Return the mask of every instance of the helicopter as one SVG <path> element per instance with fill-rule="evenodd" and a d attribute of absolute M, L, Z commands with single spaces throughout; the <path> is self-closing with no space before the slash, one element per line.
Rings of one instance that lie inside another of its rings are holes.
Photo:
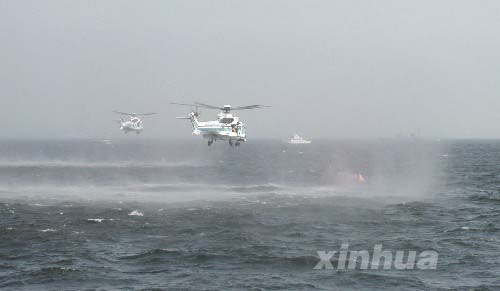
<path fill-rule="evenodd" d="M 137 116 L 146 116 L 155 114 L 157 113 L 139 113 L 141 114 L 133 113 L 129 113 L 117 111 L 112 111 L 115 113 L 122 115 L 129 116 L 130 118 L 129 120 L 125 120 L 121 117 L 118 121 L 120 124 L 120 128 L 126 135 L 128 132 L 132 132 L 135 131 L 137 135 L 138 134 L 139 134 L 144 130 L 142 120 Z"/>
<path fill-rule="evenodd" d="M 193 134 L 198 135 L 202 135 L 203 138 L 208 140 L 208 146 L 211 146 L 215 141 L 220 140 L 228 141 L 230 146 L 240 146 L 241 143 L 247 140 L 246 127 L 239 119 L 240 118 L 230 113 L 234 110 L 245 110 L 262 108 L 271 106 L 261 105 L 253 105 L 234 107 L 230 105 L 224 105 L 221 107 L 209 105 L 203 103 L 195 102 L 194 104 L 176 103 L 171 103 L 171 104 L 184 106 L 195 107 L 196 109 L 189 114 L 188 117 L 177 117 L 177 119 L 189 119 L 193 127 Z M 207 121 L 202 122 L 198 120 L 198 107 L 209 109 L 220 110 L 220 112 L 217 116 L 217 120 Z"/>

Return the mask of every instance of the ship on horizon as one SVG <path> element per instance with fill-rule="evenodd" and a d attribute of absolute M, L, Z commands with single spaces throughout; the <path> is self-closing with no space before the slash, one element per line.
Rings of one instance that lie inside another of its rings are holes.
<path fill-rule="evenodd" d="M 290 144 L 310 144 L 312 141 L 307 140 L 301 137 L 297 134 L 294 134 L 290 139 L 288 142 Z"/>

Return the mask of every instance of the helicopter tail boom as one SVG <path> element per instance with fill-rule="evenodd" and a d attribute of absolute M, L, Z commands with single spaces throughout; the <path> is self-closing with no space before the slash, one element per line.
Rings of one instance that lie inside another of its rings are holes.
<path fill-rule="evenodd" d="M 176 117 L 176 119 L 186 119 L 190 120 L 193 127 L 193 134 L 197 134 L 196 135 L 200 134 L 199 125 L 199 123 L 197 117 L 197 113 L 193 112 L 191 112 L 188 117 Z"/>
<path fill-rule="evenodd" d="M 200 132 L 198 128 L 199 128 L 199 123 L 197 117 L 197 113 L 193 112 L 190 113 L 190 118 L 193 128 L 194 129 L 193 134 L 197 134 L 197 136 Z"/>

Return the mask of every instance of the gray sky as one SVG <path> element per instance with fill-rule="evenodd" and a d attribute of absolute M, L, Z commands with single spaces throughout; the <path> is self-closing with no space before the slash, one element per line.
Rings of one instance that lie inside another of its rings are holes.
<path fill-rule="evenodd" d="M 272 109 L 239 112 L 252 137 L 287 137 L 296 130 L 307 137 L 392 137 L 399 133 L 414 132 L 431 137 L 500 137 L 500 1 L 217 1 L 0 1 L 0 101 L 4 123 L 0 137 L 110 137 L 121 136 L 110 110 L 135 111 L 157 111 L 159 115 L 145 119 L 146 137 L 191 137 L 189 123 L 173 117 L 187 114 L 186 108 L 172 106 L 168 103 L 198 101 L 216 105 L 231 104 L 235 106 L 259 103 L 273 105 Z M 204 110 L 200 119 L 213 119 L 217 112 Z"/>

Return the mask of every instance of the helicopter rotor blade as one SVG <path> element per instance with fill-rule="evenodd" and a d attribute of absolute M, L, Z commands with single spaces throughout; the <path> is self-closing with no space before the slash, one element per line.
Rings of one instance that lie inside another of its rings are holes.
<path fill-rule="evenodd" d="M 113 111 L 113 112 L 121 115 L 132 116 L 132 115 L 139 116 L 144 116 L 156 114 L 157 113 L 150 112 L 152 113 L 130 113 L 118 111 Z"/>
<path fill-rule="evenodd" d="M 198 102 L 195 102 L 195 105 L 202 107 L 208 108 L 211 109 L 221 110 L 222 108 L 218 106 L 215 106 L 202 103 Z"/>
<path fill-rule="evenodd" d="M 218 110 L 222 110 L 222 108 L 220 107 L 210 105 L 197 102 L 192 103 L 194 104 L 178 103 L 174 102 L 170 102 L 170 104 L 178 105 L 183 106 L 187 106 L 193 108 L 193 107 L 197 109 L 197 108 L 202 107 L 200 108 L 205 108 Z"/>
<path fill-rule="evenodd" d="M 199 113 L 199 112 L 198 108 L 203 106 L 201 106 L 197 104 L 190 104 L 182 103 L 170 102 L 170 104 L 183 106 L 190 107 L 192 111 L 196 114 L 197 117 Z M 194 107 L 194 111 L 193 109 Z"/>
<path fill-rule="evenodd" d="M 198 102 L 194 102 L 194 104 L 177 103 L 171 102 L 170 104 L 185 106 L 205 108 L 217 110 L 221 110 L 223 111 L 228 110 L 227 108 L 220 106 L 215 106 Z M 256 104 L 258 105 L 252 105 L 244 106 L 232 107 L 228 109 L 230 110 L 239 110 L 256 109 L 261 108 L 272 107 L 270 106 Z"/>
<path fill-rule="evenodd" d="M 138 113 L 134 115 L 139 116 L 145 116 L 157 114 L 153 112 L 150 113 Z"/>
<path fill-rule="evenodd" d="M 170 104 L 183 106 L 187 106 L 192 107 L 197 105 L 194 104 L 178 103 L 175 102 L 170 102 Z"/>
<path fill-rule="evenodd" d="M 265 108 L 270 107 L 272 106 L 262 105 L 250 105 L 246 106 L 242 106 L 231 108 L 231 110 L 243 110 L 252 109 Z"/>
<path fill-rule="evenodd" d="M 133 114 L 124 112 L 117 111 L 113 111 L 113 112 L 118 114 L 125 115 L 129 116 Z"/>

